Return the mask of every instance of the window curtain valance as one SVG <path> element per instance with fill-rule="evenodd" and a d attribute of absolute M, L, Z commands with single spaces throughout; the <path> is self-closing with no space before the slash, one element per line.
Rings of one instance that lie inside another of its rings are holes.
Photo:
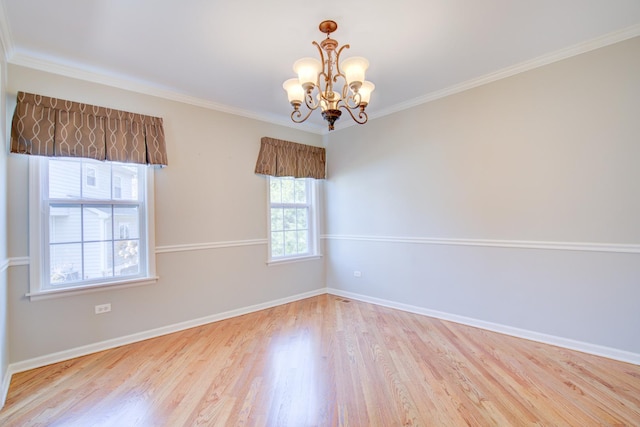
<path fill-rule="evenodd" d="M 129 163 L 134 163 L 167 166 L 167 158 L 162 118 L 148 116 L 22 92 L 18 92 L 16 109 L 12 120 L 11 137 L 11 152 L 15 153 L 54 157 L 80 157 Z"/>
<path fill-rule="evenodd" d="M 267 137 L 261 138 L 261 146 L 254 173 L 279 177 L 284 176 L 291 176 L 297 178 L 305 178 L 326 179 L 326 157 L 325 148 L 306 145 Z"/>

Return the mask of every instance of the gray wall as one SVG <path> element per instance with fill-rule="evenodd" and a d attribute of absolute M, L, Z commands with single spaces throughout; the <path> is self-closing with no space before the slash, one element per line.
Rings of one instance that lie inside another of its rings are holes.
<path fill-rule="evenodd" d="M 640 354 L 640 254 L 636 253 L 640 240 L 640 38 L 635 38 L 435 101 L 331 134 L 328 147 L 329 179 L 326 183 L 327 285 L 335 289 L 513 327 Z M 597 252 L 599 242 L 609 248 L 631 244 L 631 253 Z M 567 250 L 563 242 L 574 243 L 574 250 Z M 362 271 L 362 278 L 354 277 L 353 270 Z"/>
<path fill-rule="evenodd" d="M 168 145 L 169 167 L 155 170 L 155 213 L 156 247 L 165 249 L 156 255 L 158 284 L 32 302 L 24 296 L 28 291 L 28 265 L 12 266 L 9 270 L 8 302 L 9 306 L 10 362 L 14 363 L 107 340 L 285 298 L 324 288 L 324 265 L 322 259 L 267 267 L 267 220 L 266 181 L 253 173 L 262 135 L 314 145 L 322 145 L 321 136 L 263 122 L 218 112 L 190 105 L 126 91 L 17 66 L 9 65 L 8 97 L 12 111 L 17 90 L 163 117 Z M 28 257 L 28 157 L 11 153 L 8 157 L 9 190 L 9 252 L 11 257 Z M 263 244 L 200 250 L 176 251 L 170 248 L 179 245 L 240 243 L 263 238 Z M 112 303 L 112 312 L 98 316 L 93 313 L 95 304 Z"/>
<path fill-rule="evenodd" d="M 2 388 L 7 384 L 3 384 L 8 371 L 9 357 L 9 349 L 8 326 L 7 321 L 8 317 L 7 296 L 7 267 L 9 262 L 7 252 L 7 167 L 7 145 L 5 137 L 7 133 L 6 118 L 6 102 L 5 94 L 7 69 L 5 58 L 5 53 L 3 49 L 2 40 L 0 40 L 0 408 L 3 403 L 3 394 L 7 391 Z"/>
<path fill-rule="evenodd" d="M 436 101 L 327 135 L 329 179 L 324 185 L 325 260 L 266 267 L 266 244 L 180 252 L 170 247 L 266 239 L 266 182 L 252 173 L 262 135 L 321 146 L 323 137 L 305 132 L 17 66 L 9 66 L 7 92 L 10 111 L 19 90 L 165 117 L 170 167 L 156 171 L 156 247 L 168 249 L 157 255 L 159 282 L 153 285 L 31 302 L 24 296 L 28 289 L 28 265 L 10 266 L 7 283 L 0 274 L 0 306 L 9 317 L 0 316 L 0 369 L 28 359 L 320 289 L 327 286 L 344 291 L 633 352 L 640 353 L 640 266 L 639 254 L 592 251 L 599 242 L 607 247 L 640 243 L 640 168 L 636 167 L 640 156 L 640 39 L 633 39 Z M 27 191 L 28 158 L 1 153 L 0 164 L 6 163 L 7 197 L 0 197 L 0 222 L 7 211 L 8 226 L 0 231 L 0 259 L 28 257 Z M 111 302 L 112 313 L 94 316 L 93 305 Z M 567 250 L 561 242 L 571 242 L 576 250 Z M 353 277 L 353 269 L 364 272 L 361 278 Z M 6 179 L 3 171 L 0 192 L 4 191 Z"/>

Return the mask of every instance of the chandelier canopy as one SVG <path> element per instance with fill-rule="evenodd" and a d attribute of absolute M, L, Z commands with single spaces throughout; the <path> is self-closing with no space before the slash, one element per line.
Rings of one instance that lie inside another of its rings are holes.
<path fill-rule="evenodd" d="M 328 36 L 320 43 L 312 42 L 318 49 L 320 60 L 312 58 L 302 58 L 294 63 L 293 68 L 298 77 L 290 79 L 284 82 L 283 87 L 287 92 L 289 101 L 294 108 L 290 118 L 297 123 L 302 123 L 309 117 L 314 110 L 320 108 L 323 117 L 328 123 L 329 131 L 334 130 L 334 124 L 340 117 L 342 113 L 340 109 L 345 109 L 356 123 L 363 124 L 367 122 L 368 117 L 365 111 L 370 99 L 371 93 L 376 86 L 372 83 L 365 80 L 365 72 L 369 65 L 368 61 L 361 57 L 350 57 L 340 63 L 340 57 L 342 50 L 351 47 L 347 44 L 339 47 L 337 41 L 329 37 L 337 28 L 336 22 L 329 20 L 320 23 L 319 29 Z M 301 110 L 303 103 L 307 110 L 304 116 Z"/>

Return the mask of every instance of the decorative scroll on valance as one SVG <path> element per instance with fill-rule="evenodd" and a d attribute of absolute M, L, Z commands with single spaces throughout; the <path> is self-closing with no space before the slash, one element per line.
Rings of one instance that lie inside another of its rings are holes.
<path fill-rule="evenodd" d="M 167 160 L 163 122 L 162 118 L 148 116 L 22 92 L 19 92 L 11 129 L 11 152 L 25 154 L 54 157 L 80 157 L 121 162 L 158 165 L 167 166 Z"/>
<path fill-rule="evenodd" d="M 261 146 L 255 169 L 255 173 L 273 176 L 290 176 L 298 178 L 305 178 L 326 179 L 326 157 L 325 148 L 306 145 L 267 137 L 261 138 Z"/>

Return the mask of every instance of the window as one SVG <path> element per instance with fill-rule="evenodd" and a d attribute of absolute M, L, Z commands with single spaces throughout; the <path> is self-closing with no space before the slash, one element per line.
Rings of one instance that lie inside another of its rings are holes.
<path fill-rule="evenodd" d="M 315 181 L 309 178 L 275 177 L 269 177 L 269 257 L 271 261 L 285 260 L 293 258 L 298 258 L 318 255 L 316 242 Z"/>
<path fill-rule="evenodd" d="M 84 166 L 86 172 L 85 174 L 86 178 L 85 180 L 86 182 L 86 186 L 95 187 L 96 185 L 96 171 L 97 170 L 92 167 L 85 165 Z"/>
<path fill-rule="evenodd" d="M 146 166 L 72 158 L 50 158 L 33 156 L 30 163 L 31 173 L 30 184 L 31 202 L 35 209 L 30 209 L 31 296 L 47 293 L 107 285 L 147 281 L 155 275 L 152 227 L 152 175 Z"/>

